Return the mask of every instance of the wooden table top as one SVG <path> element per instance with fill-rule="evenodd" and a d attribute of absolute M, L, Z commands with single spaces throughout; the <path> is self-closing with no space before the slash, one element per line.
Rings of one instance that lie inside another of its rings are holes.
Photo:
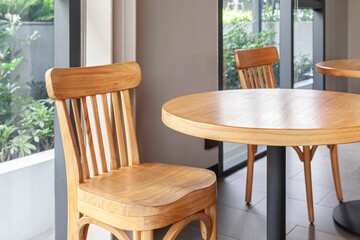
<path fill-rule="evenodd" d="M 316 71 L 323 74 L 342 77 L 359 78 L 360 78 L 360 59 L 346 59 L 342 60 L 334 60 L 321 62 L 316 64 Z"/>
<path fill-rule="evenodd" d="M 247 90 L 232 90 L 208 92 L 184 96 L 173 99 L 164 104 L 162 110 L 162 119 L 166 126 L 177 131 L 193 136 L 215 140 L 260 145 L 285 146 L 296 146 L 319 145 L 348 143 L 360 141 L 360 95 L 347 93 L 325 91 L 290 89 L 251 89 Z"/>

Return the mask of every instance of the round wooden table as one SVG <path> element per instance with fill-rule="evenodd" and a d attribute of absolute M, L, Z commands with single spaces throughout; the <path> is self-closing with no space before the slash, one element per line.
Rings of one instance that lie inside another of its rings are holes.
<path fill-rule="evenodd" d="M 174 130 L 193 136 L 209 139 L 247 144 L 268 145 L 267 178 L 267 240 L 278 240 L 285 239 L 286 232 L 285 227 L 285 200 L 286 196 L 285 179 L 285 146 L 328 145 L 355 142 L 360 141 L 360 95 L 347 93 L 291 89 L 251 89 L 247 90 L 232 90 L 208 92 L 179 97 L 169 101 L 162 106 L 162 119 L 165 125 Z"/>
<path fill-rule="evenodd" d="M 342 60 L 333 60 L 322 62 L 316 64 L 316 71 L 323 74 L 328 75 L 343 77 L 358 78 L 360 78 L 360 59 L 344 59 Z"/>
<path fill-rule="evenodd" d="M 360 235 L 360 200 L 355 200 L 357 201 L 352 201 L 340 203 L 334 210 L 333 214 L 333 218 L 336 223 L 353 233 Z M 360 78 L 360 59 L 345 59 L 343 60 L 334 60 L 322 62 L 316 64 L 316 71 L 323 74 L 341 77 Z"/>

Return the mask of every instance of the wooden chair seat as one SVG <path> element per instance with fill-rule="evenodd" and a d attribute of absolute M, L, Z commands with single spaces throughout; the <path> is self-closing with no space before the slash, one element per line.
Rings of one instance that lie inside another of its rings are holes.
<path fill-rule="evenodd" d="M 84 181 L 84 183 L 79 184 L 78 193 L 78 207 L 80 212 L 91 217 L 94 215 L 101 221 L 121 229 L 132 229 L 134 225 L 138 226 L 139 230 L 157 229 L 178 221 L 189 215 L 201 211 L 204 205 L 210 205 L 214 199 L 204 197 L 216 194 L 216 177 L 213 173 L 203 169 L 165 164 L 157 163 L 145 163 L 140 165 L 135 165 L 119 169 Z M 161 221 L 151 221 L 154 219 L 158 219 L 161 215 Z M 176 215 L 172 214 L 176 211 Z"/>

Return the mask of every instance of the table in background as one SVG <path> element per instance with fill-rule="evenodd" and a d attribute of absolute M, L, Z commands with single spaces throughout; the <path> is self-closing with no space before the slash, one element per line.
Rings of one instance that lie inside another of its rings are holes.
<path fill-rule="evenodd" d="M 162 119 L 165 125 L 174 130 L 197 137 L 221 141 L 268 146 L 267 169 L 267 240 L 280 240 L 286 238 L 285 216 L 286 196 L 285 180 L 286 162 L 285 146 L 301 146 L 326 145 L 356 142 L 360 141 L 360 95 L 345 93 L 310 90 L 287 89 L 253 89 L 249 90 L 232 90 L 208 92 L 179 97 L 169 101 L 162 106 Z"/>
<path fill-rule="evenodd" d="M 316 71 L 323 74 L 341 77 L 358 78 L 360 78 L 360 59 L 345 59 L 341 60 L 333 60 L 321 62 L 316 64 Z"/>
<path fill-rule="evenodd" d="M 333 218 L 337 224 L 354 233 L 360 236 L 360 200 L 355 200 L 357 201 L 352 201 L 340 203 L 334 210 L 333 214 Z M 316 71 L 323 74 L 335 76 L 339 77 L 360 78 L 360 59 L 345 59 L 341 60 L 334 60 L 322 62 L 316 64 Z"/>

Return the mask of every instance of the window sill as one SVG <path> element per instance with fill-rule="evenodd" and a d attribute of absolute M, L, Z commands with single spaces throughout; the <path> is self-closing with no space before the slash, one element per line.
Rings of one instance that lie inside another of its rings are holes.
<path fill-rule="evenodd" d="M 38 153 L 33 154 L 23 157 L 19 158 L 9 161 L 2 163 L 0 163 L 0 175 L 4 174 L 18 170 L 38 164 L 48 161 L 53 160 L 54 158 L 54 149 L 49 150 Z"/>
<path fill-rule="evenodd" d="M 305 89 L 312 88 L 313 83 L 313 79 L 312 78 L 310 79 L 301 81 L 294 83 L 294 88 L 298 89 L 297 88 Z"/>

